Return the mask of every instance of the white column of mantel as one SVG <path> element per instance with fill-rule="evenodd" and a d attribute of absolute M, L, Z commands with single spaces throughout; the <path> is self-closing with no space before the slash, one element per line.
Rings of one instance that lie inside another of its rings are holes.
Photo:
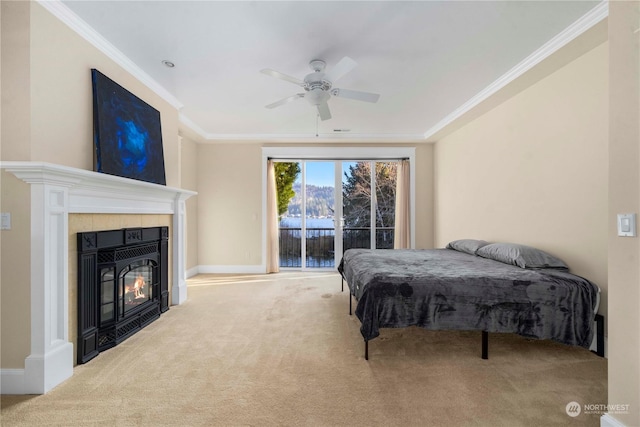
<path fill-rule="evenodd" d="M 172 245 L 173 253 L 173 277 L 171 293 L 172 301 L 172 305 L 178 305 L 186 301 L 187 297 L 186 274 L 186 206 L 184 194 L 177 194 L 175 200 L 175 211 L 173 217 L 173 241 Z"/>
<path fill-rule="evenodd" d="M 68 317 L 69 313 L 68 300 L 68 199 L 69 185 L 48 184 L 38 180 L 29 180 L 31 187 L 31 260 L 30 271 L 31 305 L 31 344 L 30 355 L 25 359 L 24 382 L 24 394 L 44 394 L 73 375 L 74 346 L 69 342 L 68 329 Z"/>

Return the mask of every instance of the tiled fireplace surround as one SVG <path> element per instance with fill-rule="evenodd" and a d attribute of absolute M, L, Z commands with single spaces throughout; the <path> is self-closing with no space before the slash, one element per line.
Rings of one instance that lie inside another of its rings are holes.
<path fill-rule="evenodd" d="M 170 280 L 171 305 L 178 305 L 186 300 L 185 263 L 186 212 L 185 201 L 195 192 L 52 164 L 35 162 L 2 162 L 2 168 L 30 185 L 31 203 L 31 286 L 31 353 L 25 360 L 24 370 L 2 370 L 2 394 L 43 394 L 72 376 L 76 356 L 74 349 L 77 334 L 75 298 L 77 288 L 75 234 L 80 231 L 104 230 L 132 227 L 170 226 Z"/>

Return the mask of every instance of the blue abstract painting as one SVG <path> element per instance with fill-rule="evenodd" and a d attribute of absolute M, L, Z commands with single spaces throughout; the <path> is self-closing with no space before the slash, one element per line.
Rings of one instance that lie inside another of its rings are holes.
<path fill-rule="evenodd" d="M 166 186 L 160 112 L 95 69 L 92 69 L 93 106 L 94 122 L 94 144 L 95 148 L 94 171 L 159 184 Z"/>

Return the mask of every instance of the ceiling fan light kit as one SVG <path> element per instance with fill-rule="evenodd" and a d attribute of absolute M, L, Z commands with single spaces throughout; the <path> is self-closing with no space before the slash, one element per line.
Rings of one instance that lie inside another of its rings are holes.
<path fill-rule="evenodd" d="M 276 78 L 296 84 L 304 89 L 306 93 L 299 93 L 282 99 L 266 106 L 266 108 L 273 108 L 304 97 L 311 105 L 316 107 L 321 120 L 327 120 L 331 118 L 328 102 L 331 96 L 344 98 L 373 103 L 377 102 L 380 95 L 372 93 L 336 88 L 332 88 L 334 82 L 355 68 L 357 64 L 353 59 L 345 56 L 327 73 L 324 72 L 326 65 L 325 61 L 318 59 L 311 60 L 309 65 L 313 72 L 305 76 L 304 81 L 271 69 L 263 69 L 261 72 Z"/>
<path fill-rule="evenodd" d="M 329 93 L 322 89 L 316 88 L 308 91 L 304 96 L 307 101 L 312 105 L 317 106 L 323 103 L 326 103 L 330 97 Z"/>

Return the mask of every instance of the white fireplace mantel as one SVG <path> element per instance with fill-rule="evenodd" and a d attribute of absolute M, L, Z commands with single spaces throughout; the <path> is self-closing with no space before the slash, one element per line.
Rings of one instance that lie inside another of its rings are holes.
<path fill-rule="evenodd" d="M 180 189 L 74 168 L 42 162 L 0 162 L 0 169 L 5 170 L 30 185 L 31 201 L 31 346 L 30 355 L 25 359 L 25 369 L 3 369 L 1 373 L 2 394 L 44 394 L 71 376 L 73 372 L 74 357 L 73 344 L 69 342 L 68 325 L 68 283 L 68 215 L 75 213 L 144 214 L 173 214 L 172 237 L 172 304 L 177 305 L 186 300 L 185 255 L 186 217 L 185 200 L 198 193 L 192 191 Z"/>

